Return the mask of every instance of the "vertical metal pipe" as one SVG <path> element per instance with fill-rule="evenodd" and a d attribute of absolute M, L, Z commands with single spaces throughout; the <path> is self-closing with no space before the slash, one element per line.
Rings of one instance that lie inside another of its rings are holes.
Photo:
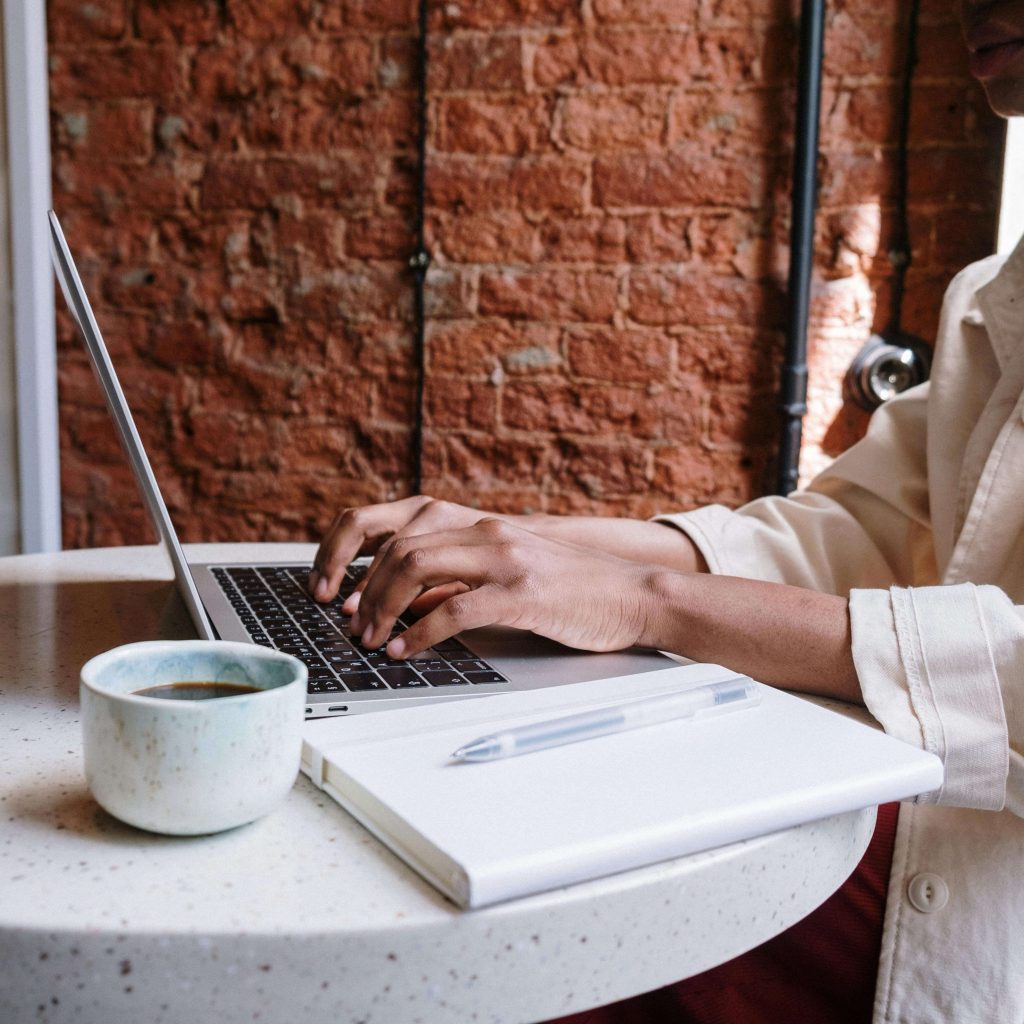
<path fill-rule="evenodd" d="M 816 168 L 818 146 L 825 7 L 824 0 L 802 0 L 801 8 L 798 83 L 795 134 L 788 290 L 788 315 L 786 345 L 780 385 L 781 429 L 776 493 L 786 495 L 797 487 L 802 433 L 802 418 L 806 411 L 807 381 L 807 333 L 813 260 L 817 181 Z"/>
<path fill-rule="evenodd" d="M 416 378 L 415 383 L 415 408 L 411 442 L 411 494 L 422 493 L 424 396 L 425 388 L 425 333 L 426 327 L 425 284 L 431 258 L 425 239 L 427 113 L 428 39 L 428 0 L 419 0 L 418 8 L 417 75 L 417 153 L 415 187 L 415 219 L 416 249 L 409 261 L 413 277 L 413 341 Z"/>

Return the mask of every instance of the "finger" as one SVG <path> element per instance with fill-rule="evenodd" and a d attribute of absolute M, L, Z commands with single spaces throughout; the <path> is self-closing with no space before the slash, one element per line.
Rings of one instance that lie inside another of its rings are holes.
<path fill-rule="evenodd" d="M 408 611 L 417 617 L 421 617 L 431 611 L 450 597 L 467 591 L 471 589 L 462 581 L 459 581 L 431 588 L 425 591 L 410 604 Z"/>
<path fill-rule="evenodd" d="M 438 533 L 452 530 L 453 510 L 460 510 L 460 506 L 454 506 L 449 502 L 430 499 L 419 508 L 402 528 L 395 531 L 387 541 L 392 544 L 398 541 L 431 533 Z M 378 548 L 365 573 L 364 584 L 374 575 L 388 549 L 387 544 L 381 544 Z"/>
<path fill-rule="evenodd" d="M 465 630 L 500 623 L 507 617 L 509 597 L 498 586 L 486 584 L 478 588 L 449 598 L 387 645 L 387 656 L 397 659 L 411 657 Z"/>
<path fill-rule="evenodd" d="M 369 580 L 360 600 L 357 627 L 364 645 L 373 648 L 385 642 L 397 618 L 418 598 L 429 589 L 454 583 L 484 582 L 495 559 L 493 551 L 480 544 L 452 543 L 452 539 L 467 531 L 456 531 L 451 534 L 432 534 L 391 545 L 389 554 L 382 562 L 375 576 Z"/>
<path fill-rule="evenodd" d="M 329 601 L 335 597 L 349 563 L 360 554 L 376 550 L 382 542 L 404 526 L 428 499 L 416 496 L 389 503 L 345 509 L 335 519 L 319 546 L 310 578 L 311 593 L 318 601 Z"/>
<path fill-rule="evenodd" d="M 460 581 L 429 588 L 412 600 L 404 614 L 419 618 L 432 610 L 445 600 L 456 594 L 463 593 L 470 589 L 465 583 Z M 359 590 L 350 595 L 342 605 L 342 612 L 351 616 L 351 626 L 354 633 L 358 636 L 366 625 L 361 619 L 358 612 L 363 584 L 360 584 Z"/>

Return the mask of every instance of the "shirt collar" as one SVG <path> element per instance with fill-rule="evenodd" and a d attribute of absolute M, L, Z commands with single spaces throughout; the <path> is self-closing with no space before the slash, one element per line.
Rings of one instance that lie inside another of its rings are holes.
<path fill-rule="evenodd" d="M 1012 356 L 1024 346 L 1024 237 L 1022 237 L 992 280 L 977 291 L 977 303 L 994 351 L 1001 367 L 1005 368 Z"/>

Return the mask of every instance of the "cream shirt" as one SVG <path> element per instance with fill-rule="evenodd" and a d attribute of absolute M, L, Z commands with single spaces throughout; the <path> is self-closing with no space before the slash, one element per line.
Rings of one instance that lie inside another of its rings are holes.
<path fill-rule="evenodd" d="M 953 280 L 944 302 L 931 381 L 880 407 L 866 436 L 804 490 L 787 498 L 764 498 L 733 512 L 719 505 L 659 518 L 682 528 L 701 550 L 712 572 L 787 583 L 849 596 L 854 660 L 867 707 L 888 733 L 936 753 L 945 763 L 943 788 L 901 808 L 887 903 L 874 1021 L 904 1024 L 1021 1024 L 1024 1020 L 1024 489 L 1024 239 L 1008 259 L 993 257 L 968 267 Z"/>

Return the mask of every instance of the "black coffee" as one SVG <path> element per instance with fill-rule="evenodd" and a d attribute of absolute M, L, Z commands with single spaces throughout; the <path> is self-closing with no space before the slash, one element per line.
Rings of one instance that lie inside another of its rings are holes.
<path fill-rule="evenodd" d="M 133 692 L 143 696 L 176 700 L 202 700 L 235 696 L 260 692 L 260 688 L 245 684 L 214 681 L 180 681 L 143 688 Z"/>

